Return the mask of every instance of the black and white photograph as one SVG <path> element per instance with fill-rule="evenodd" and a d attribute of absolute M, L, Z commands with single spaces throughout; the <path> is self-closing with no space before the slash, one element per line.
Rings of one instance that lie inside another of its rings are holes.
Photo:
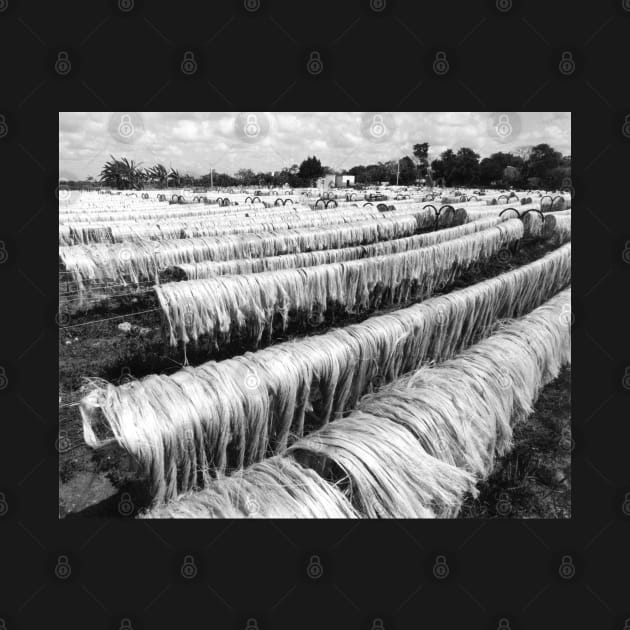
<path fill-rule="evenodd" d="M 571 112 L 91 112 L 59 113 L 59 517 L 166 519 L 565 519 L 571 518 L 571 211 Z"/>

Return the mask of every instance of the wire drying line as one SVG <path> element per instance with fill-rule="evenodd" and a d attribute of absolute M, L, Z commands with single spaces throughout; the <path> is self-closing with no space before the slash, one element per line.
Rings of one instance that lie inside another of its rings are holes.
<path fill-rule="evenodd" d="M 76 301 L 91 302 L 95 302 L 104 301 L 111 298 L 122 297 L 130 297 L 132 298 L 136 296 L 145 294 L 153 292 L 153 288 L 150 289 L 145 289 L 141 291 L 135 291 L 127 293 L 123 293 L 108 295 L 104 295 L 100 297 L 84 298 L 78 298 L 74 297 L 70 299 L 65 299 L 63 303 L 75 302 Z M 60 294 L 61 297 L 64 294 Z"/>
<path fill-rule="evenodd" d="M 154 308 L 148 310 L 136 312 L 118 316 L 96 320 L 92 320 L 76 324 L 72 324 L 65 326 L 59 327 L 63 330 L 69 328 L 84 326 L 86 325 L 100 323 L 117 319 L 122 319 L 133 316 L 162 310 L 159 308 Z"/>

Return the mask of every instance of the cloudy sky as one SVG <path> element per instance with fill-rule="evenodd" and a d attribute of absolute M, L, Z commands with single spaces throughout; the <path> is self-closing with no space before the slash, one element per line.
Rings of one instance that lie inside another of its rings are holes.
<path fill-rule="evenodd" d="M 59 116 L 59 156 L 60 178 L 76 179 L 99 175 L 102 164 L 112 155 L 131 159 L 149 166 L 159 162 L 195 176 L 210 172 L 210 167 L 220 172 L 233 173 L 242 167 L 257 171 L 273 171 L 302 161 L 306 156 L 315 154 L 326 165 L 339 169 L 411 155 L 413 143 L 429 142 L 431 160 L 447 148 L 471 147 L 483 157 L 497 151 L 507 151 L 544 142 L 565 154 L 571 154 L 571 116 L 569 112 L 399 112 L 393 113 L 379 112 L 216 112 L 204 113 L 182 112 L 62 112 Z"/>

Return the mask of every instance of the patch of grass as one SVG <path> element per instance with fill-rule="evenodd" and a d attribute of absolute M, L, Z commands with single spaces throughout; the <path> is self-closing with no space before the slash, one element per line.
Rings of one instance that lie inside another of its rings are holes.
<path fill-rule="evenodd" d="M 469 497 L 460 513 L 460 518 L 571 518 L 571 370 L 568 366 L 562 371 L 557 379 L 545 387 L 540 396 L 532 415 L 516 427 L 514 433 L 514 448 L 508 455 L 498 462 L 494 472 L 485 482 L 479 485 L 480 495 L 475 499 Z"/>

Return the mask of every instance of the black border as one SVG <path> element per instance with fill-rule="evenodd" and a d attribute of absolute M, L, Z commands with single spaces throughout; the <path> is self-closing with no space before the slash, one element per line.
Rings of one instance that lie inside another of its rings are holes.
<path fill-rule="evenodd" d="M 10 131 L 0 141 L 3 180 L 0 236 L 9 257 L 0 265 L 2 334 L 0 365 L 5 367 L 9 385 L 1 390 L 0 490 L 7 501 L 0 505 L 0 616 L 9 630 L 51 624 L 61 627 L 119 627 L 126 617 L 133 627 L 246 627 L 248 618 L 256 618 L 258 627 L 373 627 L 377 617 L 386 629 L 419 625 L 497 628 L 504 617 L 512 628 L 580 627 L 623 628 L 630 611 L 627 595 L 628 536 L 629 510 L 622 510 L 629 492 L 627 407 L 628 391 L 622 386 L 630 355 L 625 299 L 629 268 L 622 255 L 630 243 L 630 218 L 626 206 L 629 140 L 621 131 L 630 103 L 627 75 L 630 14 L 618 3 L 517 3 L 505 14 L 493 3 L 470 4 L 391 2 L 383 13 L 370 12 L 369 3 L 295 3 L 261 0 L 260 12 L 247 13 L 239 2 L 212 3 L 210 11 L 189 1 L 174 9 L 138 2 L 128 15 L 112 4 L 10 2 L 0 17 L 0 56 L 3 79 L 0 108 Z M 237 110 L 552 110 L 573 112 L 575 282 L 573 288 L 574 400 L 573 517 L 570 521 L 338 522 L 154 522 L 57 519 L 56 475 L 57 265 L 56 239 L 58 110 Z M 199 50 L 200 72 L 190 80 L 177 75 L 178 50 Z M 304 55 L 314 48 L 321 50 L 326 71 L 315 77 L 304 71 Z M 430 73 L 435 50 L 447 50 L 452 70 L 444 77 Z M 53 66 L 59 50 L 69 51 L 74 67 L 67 77 L 56 76 Z M 185 554 L 195 554 L 199 571 L 190 582 L 181 578 L 181 562 Z M 573 50 L 576 67 L 571 77 L 558 73 L 559 55 Z M 432 570 L 437 554 L 448 557 L 449 578 L 437 580 Z M 309 579 L 306 569 L 312 555 L 321 557 L 322 578 Z M 54 571 L 59 555 L 67 555 L 72 571 L 65 581 Z M 564 580 L 558 570 L 563 556 L 571 555 L 576 572 Z"/>

